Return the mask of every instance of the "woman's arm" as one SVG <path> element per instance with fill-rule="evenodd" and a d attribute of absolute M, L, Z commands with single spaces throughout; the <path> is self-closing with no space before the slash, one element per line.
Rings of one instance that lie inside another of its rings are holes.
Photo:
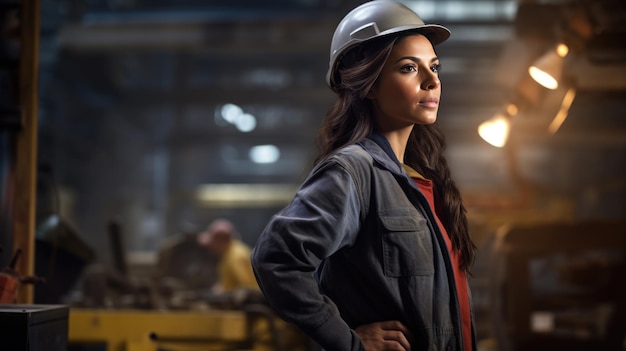
<path fill-rule="evenodd" d="M 282 318 L 297 325 L 327 351 L 364 350 L 359 337 L 341 318 L 335 305 L 329 298 L 320 293 L 314 273 L 324 259 L 343 247 L 354 242 L 359 229 L 361 214 L 361 190 L 355 181 L 351 172 L 336 162 L 329 162 L 315 169 L 304 182 L 289 205 L 272 218 L 260 236 L 252 254 L 252 263 L 258 283 L 270 303 Z"/>

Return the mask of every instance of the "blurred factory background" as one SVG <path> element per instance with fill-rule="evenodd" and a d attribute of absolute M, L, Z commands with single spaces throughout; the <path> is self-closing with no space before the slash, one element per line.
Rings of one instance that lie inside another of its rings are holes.
<path fill-rule="evenodd" d="M 28 284 L 20 300 L 37 304 L 69 304 L 85 302 L 84 281 L 110 269 L 120 274 L 116 284 L 144 288 L 141 301 L 117 295 L 89 308 L 112 310 L 134 308 L 155 310 L 154 293 L 144 281 L 155 276 L 162 248 L 202 231 L 212 219 L 227 218 L 235 224 L 243 241 L 252 247 L 269 217 L 287 203 L 312 165 L 314 135 L 334 97 L 324 82 L 333 30 L 343 15 L 362 1 L 344 0 L 86 0 L 0 0 L 3 41 L 0 48 L 0 240 L 0 268 L 47 282 Z M 481 350 L 625 350 L 626 294 L 623 271 L 626 266 L 626 28 L 626 2 L 618 0 L 404 0 L 429 23 L 441 23 L 452 30 L 452 38 L 436 49 L 442 63 L 442 101 L 438 123 L 447 135 L 447 158 L 466 202 L 473 236 L 479 250 L 471 282 Z M 530 65 L 552 71 L 557 86 L 544 87 L 529 75 Z M 101 293 L 116 291 L 115 284 L 100 277 Z M 18 248 L 24 252 L 18 262 L 12 261 Z M 153 350 L 135 345 L 124 350 Z"/>

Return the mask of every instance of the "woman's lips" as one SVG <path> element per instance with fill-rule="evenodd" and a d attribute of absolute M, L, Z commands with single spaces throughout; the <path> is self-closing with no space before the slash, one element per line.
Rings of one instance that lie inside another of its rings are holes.
<path fill-rule="evenodd" d="M 430 99 L 421 100 L 419 103 L 420 106 L 430 108 L 435 108 L 438 106 L 439 100 L 435 98 L 428 98 Z"/>

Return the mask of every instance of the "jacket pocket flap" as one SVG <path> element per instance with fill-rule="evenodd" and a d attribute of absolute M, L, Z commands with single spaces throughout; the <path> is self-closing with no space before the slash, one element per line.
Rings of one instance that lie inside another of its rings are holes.
<path fill-rule="evenodd" d="M 407 216 L 381 216 L 380 218 L 383 225 L 387 230 L 395 232 L 404 231 L 417 231 L 421 227 L 418 221 L 415 217 Z"/>

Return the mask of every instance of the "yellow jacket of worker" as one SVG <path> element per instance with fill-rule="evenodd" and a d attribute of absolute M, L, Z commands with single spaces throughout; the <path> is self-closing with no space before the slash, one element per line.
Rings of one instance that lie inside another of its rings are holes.
<path fill-rule="evenodd" d="M 219 283 L 224 292 L 231 292 L 237 289 L 242 288 L 259 289 L 253 272 L 250 259 L 251 249 L 244 243 L 237 239 L 232 239 L 218 263 L 218 269 Z"/>

